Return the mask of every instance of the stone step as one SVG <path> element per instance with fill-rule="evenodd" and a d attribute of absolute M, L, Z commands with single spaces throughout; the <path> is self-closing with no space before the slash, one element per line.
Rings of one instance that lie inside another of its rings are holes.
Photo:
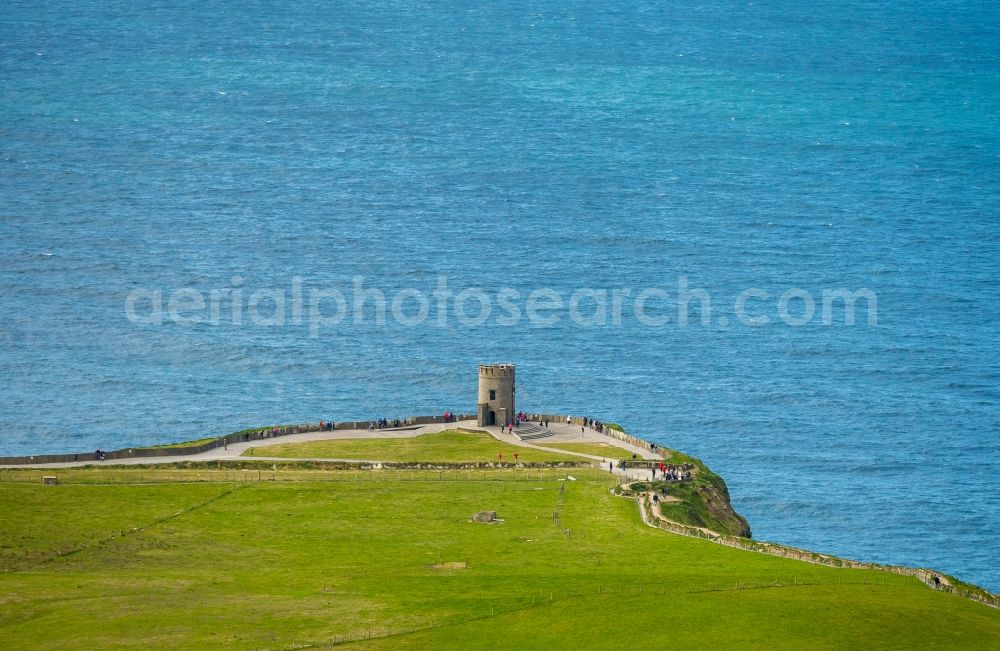
<path fill-rule="evenodd" d="M 537 425 L 531 425 L 529 426 L 515 429 L 514 432 L 520 440 L 524 441 L 541 439 L 550 437 L 554 435 L 554 432 Z"/>

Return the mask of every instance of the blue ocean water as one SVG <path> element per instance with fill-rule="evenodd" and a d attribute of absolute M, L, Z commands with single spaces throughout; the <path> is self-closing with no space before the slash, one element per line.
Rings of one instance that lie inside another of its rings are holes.
<path fill-rule="evenodd" d="M 935 567 L 997 591 L 1000 527 L 1000 334 L 1000 9 L 995 2 L 723 2 L 516 2 L 497 7 L 441 2 L 41 3 L 12 0 L 0 20 L 0 454 L 38 453 L 181 440 L 274 422 L 366 418 L 473 409 L 476 364 L 497 361 L 517 363 L 519 407 L 617 420 L 641 436 L 700 456 L 722 475 L 757 537 L 861 559 Z M 680 277 L 712 298 L 710 323 L 648 325 L 627 311 L 620 323 L 585 327 L 564 315 L 553 325 L 439 322 L 377 324 L 372 311 L 310 335 L 308 324 L 255 325 L 224 296 L 216 323 L 137 323 L 126 318 L 126 300 L 132 290 L 200 292 L 278 288 L 338 288 L 348 297 L 358 276 L 391 298 L 403 287 L 431 293 L 443 275 L 452 289 L 550 289 L 566 299 L 577 289 L 662 288 L 671 293 L 657 314 L 674 314 Z M 823 288 L 869 289 L 877 295 L 877 323 L 835 321 L 791 327 L 779 319 L 776 297 L 798 287 L 819 301 Z M 748 327 L 732 312 L 735 298 L 750 287 L 771 295 L 750 305 L 769 325 Z"/>

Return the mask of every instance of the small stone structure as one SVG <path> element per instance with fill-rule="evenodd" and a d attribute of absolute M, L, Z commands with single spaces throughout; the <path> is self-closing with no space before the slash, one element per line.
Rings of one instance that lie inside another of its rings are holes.
<path fill-rule="evenodd" d="M 477 426 L 502 426 L 513 421 L 515 414 L 515 366 L 510 364 L 479 365 L 479 372 L 477 422 Z"/>
<path fill-rule="evenodd" d="M 42 476 L 42 483 L 45 485 L 58 485 L 58 478 L 55 476 Z"/>
<path fill-rule="evenodd" d="M 472 521 L 478 523 L 491 523 L 497 521 L 497 511 L 486 511 L 484 512 L 478 512 L 473 516 Z"/>

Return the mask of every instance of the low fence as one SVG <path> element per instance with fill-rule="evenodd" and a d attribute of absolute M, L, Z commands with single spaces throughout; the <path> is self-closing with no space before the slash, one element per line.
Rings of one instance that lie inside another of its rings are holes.
<path fill-rule="evenodd" d="M 889 572 L 901 575 L 912 576 L 933 589 L 957 594 L 965 598 L 979 602 L 995 608 L 1000 608 L 1000 598 L 994 594 L 972 590 L 960 585 L 953 585 L 950 579 L 943 574 L 929 569 L 861 562 L 774 543 L 759 541 L 720 533 L 680 523 L 665 519 L 656 512 L 647 494 L 622 494 L 626 497 L 635 498 L 638 504 L 643 521 L 649 526 L 670 531 L 677 534 L 704 539 L 719 544 L 740 549 L 832 567 Z"/>
<path fill-rule="evenodd" d="M 646 441 L 630 435 L 620 430 L 605 426 L 603 433 L 612 438 L 623 441 L 651 452 L 662 456 L 663 452 L 662 448 Z"/>
<path fill-rule="evenodd" d="M 233 443 L 259 440 L 320 430 L 318 422 L 294 425 L 272 426 L 251 429 L 224 435 L 210 441 L 195 445 L 174 447 L 133 447 L 104 452 L 104 460 L 140 458 L 156 458 L 197 454 Z M 74 453 L 0 457 L 0 465 L 21 465 L 63 463 L 98 460 L 94 451 Z M 446 422 L 443 416 L 414 416 L 402 419 L 390 419 L 390 423 L 398 420 L 400 426 L 433 424 Z M 333 429 L 337 430 L 368 429 L 374 421 L 346 421 L 333 424 Z M 447 422 L 462 420 L 475 419 L 475 415 L 465 415 L 455 414 Z"/>
<path fill-rule="evenodd" d="M 587 461 L 558 461 L 518 462 L 448 462 L 426 461 L 391 462 L 338 462 L 316 461 L 315 464 L 325 469 L 366 470 L 376 471 L 381 470 L 419 470 L 442 471 L 467 470 L 501 470 L 520 469 L 524 470 L 562 468 L 589 468 L 593 465 Z"/>

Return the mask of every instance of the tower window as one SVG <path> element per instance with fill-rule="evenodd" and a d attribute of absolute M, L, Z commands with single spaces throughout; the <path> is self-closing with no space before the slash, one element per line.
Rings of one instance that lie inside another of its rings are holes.
<path fill-rule="evenodd" d="M 496 400 L 496 390 L 490 390 L 489 394 L 489 398 L 492 402 L 492 400 Z"/>

